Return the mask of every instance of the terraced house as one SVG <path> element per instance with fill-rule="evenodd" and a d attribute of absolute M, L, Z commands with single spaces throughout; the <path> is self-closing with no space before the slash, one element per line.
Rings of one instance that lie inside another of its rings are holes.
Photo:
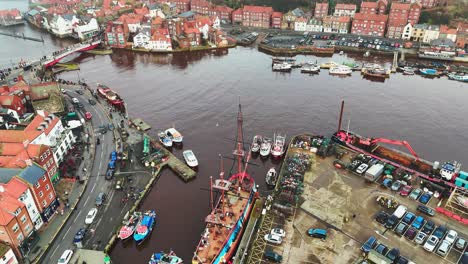
<path fill-rule="evenodd" d="M 242 9 L 242 25 L 245 26 L 250 27 L 269 28 L 271 24 L 271 16 L 273 12 L 274 12 L 272 7 L 252 6 L 244 6 Z"/>

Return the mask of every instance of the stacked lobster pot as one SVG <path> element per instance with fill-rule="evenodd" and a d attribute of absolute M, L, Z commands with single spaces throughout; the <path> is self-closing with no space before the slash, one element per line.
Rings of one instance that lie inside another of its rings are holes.
<path fill-rule="evenodd" d="M 282 204 L 291 205 L 295 205 L 298 201 L 300 196 L 303 192 L 304 187 L 303 183 L 304 177 L 305 172 L 310 168 L 310 160 L 308 154 L 299 153 L 295 153 L 294 155 L 287 158 L 284 163 L 285 168 L 283 177 L 281 177 L 281 181 L 278 196 L 278 202 Z"/>

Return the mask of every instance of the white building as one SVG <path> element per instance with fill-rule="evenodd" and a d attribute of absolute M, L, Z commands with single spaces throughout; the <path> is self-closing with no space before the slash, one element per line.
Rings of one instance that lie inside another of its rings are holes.
<path fill-rule="evenodd" d="M 323 26 L 322 21 L 321 21 L 317 19 L 313 18 L 307 23 L 306 27 L 306 31 L 311 32 L 322 32 L 323 30 Z"/>
<path fill-rule="evenodd" d="M 426 43 L 430 43 L 431 41 L 439 38 L 439 26 L 437 25 L 429 25 L 425 31 L 424 30 L 423 42 Z"/>
<path fill-rule="evenodd" d="M 1 243 L 0 244 L 0 250 L 2 250 L 2 253 L 5 249 L 7 251 L 2 255 L 0 255 L 0 264 L 17 264 L 19 263 L 12 249 L 12 248 L 5 244 Z"/>
<path fill-rule="evenodd" d="M 146 30 L 141 30 L 138 34 L 134 36 L 133 41 L 133 47 L 136 48 L 146 48 L 148 45 L 151 37 L 150 36 L 150 31 Z"/>
<path fill-rule="evenodd" d="M 335 7 L 335 9 L 333 15 L 336 16 L 345 16 L 354 17 L 357 7 L 355 4 L 350 4 L 338 3 Z"/>
<path fill-rule="evenodd" d="M 76 25 L 74 29 L 74 30 L 77 34 L 79 39 L 81 40 L 85 40 L 90 38 L 94 36 L 99 30 L 99 26 L 97 20 L 94 18 L 92 18 L 88 23 L 84 23 L 81 25 Z"/>
<path fill-rule="evenodd" d="M 158 3 L 154 3 L 149 5 L 148 6 L 149 12 L 149 16 L 153 18 L 157 17 L 158 16 L 162 18 L 165 18 L 165 16 L 162 10 L 162 8 Z"/>
<path fill-rule="evenodd" d="M 297 18 L 294 23 L 294 30 L 297 31 L 306 31 L 307 25 L 307 19 L 305 18 L 299 17 L 301 18 Z"/>
<path fill-rule="evenodd" d="M 78 19 L 73 15 L 55 15 L 52 19 L 49 24 L 50 28 L 50 31 L 55 35 L 59 37 L 66 37 L 71 35 L 73 31 L 73 28 L 75 23 L 79 23 L 79 19 Z"/>
<path fill-rule="evenodd" d="M 166 29 L 159 29 L 161 30 L 155 32 L 152 36 L 149 42 L 148 49 L 152 50 L 153 51 L 172 51 L 172 43 L 169 34 Z"/>
<path fill-rule="evenodd" d="M 36 230 L 39 230 L 43 224 L 43 220 L 42 219 L 39 211 L 37 207 L 33 196 L 27 185 L 20 180 L 13 177 L 7 184 L 0 184 L 0 190 L 6 190 L 7 193 L 14 193 L 15 196 L 11 196 L 24 204 L 25 204 L 27 210 Z M 25 191 L 21 193 L 16 193 L 23 190 Z"/>
<path fill-rule="evenodd" d="M 413 27 L 411 23 L 408 23 L 404 28 L 402 33 L 402 37 L 400 37 L 404 40 L 410 40 L 411 37 L 413 33 Z"/>
<path fill-rule="evenodd" d="M 64 128 L 60 119 L 53 114 L 49 114 L 42 110 L 38 110 L 37 114 L 30 124 L 26 127 L 24 131 L 27 140 L 32 144 L 43 144 L 51 147 L 53 151 L 55 161 L 57 165 L 62 161 L 64 157 L 72 147 L 76 140 L 71 130 Z"/>
<path fill-rule="evenodd" d="M 221 24 L 220 20 L 221 21 L 217 15 L 213 20 L 213 24 L 212 27 L 216 29 L 220 29 L 221 28 L 220 24 Z"/>

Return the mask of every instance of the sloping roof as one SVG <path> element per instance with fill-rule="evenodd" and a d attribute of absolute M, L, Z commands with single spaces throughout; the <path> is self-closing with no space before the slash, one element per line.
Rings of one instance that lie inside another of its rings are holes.
<path fill-rule="evenodd" d="M 361 4 L 361 8 L 377 8 L 377 2 L 367 2 L 363 1 Z"/>
<path fill-rule="evenodd" d="M 397 10 L 395 9 L 402 10 L 409 10 L 410 8 L 410 4 L 408 3 L 401 3 L 393 2 L 391 6 L 391 8 L 390 13 L 393 10 Z"/>
<path fill-rule="evenodd" d="M 281 18 L 283 14 L 280 12 L 273 12 L 272 15 L 272 17 L 280 17 Z"/>
<path fill-rule="evenodd" d="M 23 179 L 29 183 L 34 185 L 41 177 L 43 177 L 46 172 L 45 170 L 38 165 L 34 163 L 33 164 L 32 166 L 29 166 L 20 172 L 19 176 Z"/>
<path fill-rule="evenodd" d="M 301 17 L 305 15 L 305 13 L 302 9 L 298 8 L 295 9 L 290 12 L 295 16 L 298 17 Z"/>
<path fill-rule="evenodd" d="M 35 9 L 33 9 L 29 11 L 26 13 L 30 16 L 34 16 L 40 13 L 39 12 L 39 11 Z"/>
<path fill-rule="evenodd" d="M 15 130 L 0 130 L 0 142 L 15 143 L 19 143 L 24 142 L 27 138 L 25 133 L 23 132 L 25 131 Z"/>
<path fill-rule="evenodd" d="M 264 13 L 271 13 L 273 12 L 273 8 L 272 7 L 258 6 L 253 6 L 247 5 L 243 7 L 244 12 Z"/>
<path fill-rule="evenodd" d="M 426 24 L 416 24 L 412 27 L 415 29 L 427 29 L 428 25 Z"/>
<path fill-rule="evenodd" d="M 335 8 L 335 10 L 356 10 L 356 5 L 354 4 L 350 4 L 338 3 Z"/>
<path fill-rule="evenodd" d="M 22 169 L 14 169 L 4 168 L 0 168 L 0 183 L 8 183 L 14 176 L 19 175 L 20 172 L 21 174 Z"/>
<path fill-rule="evenodd" d="M 25 207 L 24 206 L 24 204 L 4 193 L 0 193 L 0 225 L 4 226 L 8 224 L 14 217 L 14 212 L 19 208 Z"/>
<path fill-rule="evenodd" d="M 443 38 L 439 38 L 434 40 L 433 40 L 430 42 L 431 46 L 440 46 L 455 47 L 456 45 L 451 39 Z"/>
<path fill-rule="evenodd" d="M 196 15 L 195 14 L 193 11 L 189 11 L 179 14 L 179 17 L 186 18 L 192 17 Z"/>
<path fill-rule="evenodd" d="M 0 186 L 3 186 L 5 190 L 5 192 L 13 197 L 13 198 L 18 199 L 22 194 L 28 190 L 29 186 L 16 177 L 14 177 L 6 184 L 4 184 L 0 183 Z"/>
<path fill-rule="evenodd" d="M 0 256 L 4 256 L 9 250 L 11 250 L 10 246 L 6 245 L 4 242 L 0 242 Z"/>

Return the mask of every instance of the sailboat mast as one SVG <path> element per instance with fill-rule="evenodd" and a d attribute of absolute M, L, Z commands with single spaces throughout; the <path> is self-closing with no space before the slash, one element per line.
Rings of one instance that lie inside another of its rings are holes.
<path fill-rule="evenodd" d="M 242 173 L 243 171 L 243 166 L 242 168 L 244 154 L 243 139 L 243 131 L 242 127 L 243 123 L 243 119 L 241 107 L 241 104 L 239 104 L 237 119 L 237 149 L 235 155 L 236 153 L 237 159 L 237 173 Z"/>
<path fill-rule="evenodd" d="M 224 179 L 224 168 L 222 155 L 220 155 L 220 178 L 222 182 Z M 224 216 L 224 208 L 225 210 L 224 201 L 224 193 L 225 193 L 224 189 L 222 189 L 221 196 L 221 202 L 222 212 Z"/>

